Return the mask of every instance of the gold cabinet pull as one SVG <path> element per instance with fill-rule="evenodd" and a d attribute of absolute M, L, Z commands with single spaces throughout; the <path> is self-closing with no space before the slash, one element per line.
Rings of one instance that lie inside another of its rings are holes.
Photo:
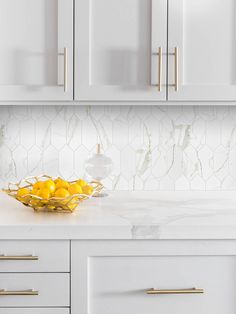
<path fill-rule="evenodd" d="M 35 296 L 39 295 L 39 292 L 32 289 L 26 290 L 22 290 L 18 291 L 1 289 L 0 292 L 0 296 Z"/>
<path fill-rule="evenodd" d="M 22 260 L 28 261 L 33 260 L 39 260 L 39 257 L 38 256 L 30 255 L 11 255 L 13 256 L 9 255 L 0 255 L 0 261 L 5 260 L 7 261 Z"/>
<path fill-rule="evenodd" d="M 174 68 L 175 66 L 174 75 L 174 84 L 169 84 L 169 87 L 174 87 L 175 91 L 177 92 L 179 89 L 179 68 L 178 63 L 179 55 L 179 51 L 178 47 L 175 47 L 173 53 L 169 53 L 170 56 L 174 56 Z"/>
<path fill-rule="evenodd" d="M 176 92 L 177 92 L 179 88 L 178 75 L 178 69 L 179 71 L 178 66 L 178 47 L 175 47 L 174 50 L 175 67 L 175 76 L 174 87 Z"/>
<path fill-rule="evenodd" d="M 202 294 L 204 293 L 204 289 L 193 288 L 189 289 L 178 289 L 174 290 L 172 289 L 168 290 L 156 289 L 152 288 L 152 289 L 146 291 L 147 294 L 154 295 L 172 294 Z"/>
<path fill-rule="evenodd" d="M 159 47 L 157 55 L 158 55 L 158 82 L 157 86 L 158 88 L 158 92 L 161 92 L 162 78 L 162 54 L 163 56 L 162 51 L 162 47 Z"/>
<path fill-rule="evenodd" d="M 66 47 L 64 47 L 64 92 L 67 92 L 67 80 L 68 64 L 67 60 L 68 58 L 68 51 Z"/>

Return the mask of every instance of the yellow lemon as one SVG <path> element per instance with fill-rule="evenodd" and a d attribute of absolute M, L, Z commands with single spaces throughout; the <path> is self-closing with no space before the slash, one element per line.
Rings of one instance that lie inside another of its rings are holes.
<path fill-rule="evenodd" d="M 58 178 L 54 180 L 55 185 L 56 184 L 61 180 L 62 180 L 59 176 Z"/>
<path fill-rule="evenodd" d="M 31 197 L 26 195 L 30 194 L 30 190 L 26 188 L 21 188 L 17 191 L 17 195 L 16 198 L 20 201 L 24 203 L 27 203 L 29 200 L 30 198 Z"/>
<path fill-rule="evenodd" d="M 56 184 L 56 189 L 65 188 L 66 190 L 69 186 L 69 183 L 66 181 L 60 178 L 57 178 L 59 179 L 55 179 L 57 180 L 55 186 Z"/>
<path fill-rule="evenodd" d="M 43 181 L 39 181 L 33 184 L 33 189 L 36 189 L 34 190 L 39 189 L 43 188 L 44 182 Z"/>
<path fill-rule="evenodd" d="M 77 184 L 78 184 L 82 187 L 87 185 L 87 182 L 85 180 L 81 179 L 80 178 L 77 182 Z"/>
<path fill-rule="evenodd" d="M 43 187 L 44 188 L 48 189 L 50 192 L 50 193 L 54 193 L 56 189 L 56 186 L 53 180 L 49 179 L 50 180 L 45 181 Z"/>
<path fill-rule="evenodd" d="M 83 186 L 82 189 L 84 194 L 91 195 L 93 191 L 93 187 L 89 185 L 85 185 L 87 186 Z"/>
<path fill-rule="evenodd" d="M 17 196 L 20 197 L 24 196 L 28 194 L 30 194 L 30 190 L 26 188 L 20 188 L 17 192 Z"/>
<path fill-rule="evenodd" d="M 70 196 L 70 194 L 67 189 L 63 188 L 58 188 L 60 189 L 57 189 L 54 196 L 60 198 L 65 198 L 69 196 Z"/>
<path fill-rule="evenodd" d="M 38 195 L 39 190 L 34 188 L 33 188 L 31 192 L 29 193 L 33 195 Z"/>
<path fill-rule="evenodd" d="M 49 199 L 51 195 L 50 190 L 48 188 L 44 188 L 40 190 L 39 189 L 38 196 L 44 199 Z"/>
<path fill-rule="evenodd" d="M 69 185 L 68 190 L 71 195 L 77 194 L 81 194 L 83 193 L 82 189 L 80 185 L 76 183 L 73 183 Z"/>

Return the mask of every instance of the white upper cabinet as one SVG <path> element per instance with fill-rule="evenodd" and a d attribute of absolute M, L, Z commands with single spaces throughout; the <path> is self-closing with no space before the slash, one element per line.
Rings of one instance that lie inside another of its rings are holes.
<path fill-rule="evenodd" d="M 60 0 L 0 0 L 0 101 L 115 101 L 147 102 L 168 101 L 236 101 L 236 0 Z"/>
<path fill-rule="evenodd" d="M 73 0 L 0 0 L 0 101 L 28 101 L 73 100 Z"/>
<path fill-rule="evenodd" d="M 236 52 L 236 0 L 169 0 L 169 34 L 168 38 L 169 56 L 169 74 L 168 78 L 169 84 L 178 84 L 177 89 L 173 87 L 169 87 L 168 91 L 169 95 L 169 100 L 197 101 L 220 101 L 229 100 L 236 101 L 236 60 L 235 56 Z M 177 57 L 174 53 L 177 47 Z"/>
<path fill-rule="evenodd" d="M 75 14 L 76 18 L 75 48 L 75 99 L 99 101 L 105 100 L 118 101 L 155 101 L 159 100 L 182 101 L 236 101 L 236 64 L 235 60 L 236 44 L 236 0 L 92 0 L 76 0 Z"/>
<path fill-rule="evenodd" d="M 75 99 L 87 101 L 91 100 L 96 101 L 145 101 L 166 100 L 166 58 L 167 36 L 167 0 L 75 0 L 75 7 L 76 24 L 75 29 Z"/>

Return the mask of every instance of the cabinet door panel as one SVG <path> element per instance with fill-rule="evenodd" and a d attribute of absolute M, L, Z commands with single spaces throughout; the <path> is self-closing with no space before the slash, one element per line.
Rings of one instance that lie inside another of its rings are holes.
<path fill-rule="evenodd" d="M 169 54 L 173 53 L 175 47 L 179 47 L 178 67 L 179 90 L 175 91 L 173 87 L 169 87 L 169 100 L 182 100 L 191 101 L 200 100 L 211 101 L 236 100 L 236 65 L 235 60 L 236 38 L 236 21 L 235 17 L 236 9 L 236 2 L 233 0 L 169 0 Z M 174 55 L 169 55 L 169 84 L 173 84 L 175 75 Z"/>
<path fill-rule="evenodd" d="M 164 54 L 166 51 L 167 27 L 167 5 L 166 0 L 93 0 L 89 1 L 85 0 L 76 0 L 76 33 L 75 37 L 76 53 L 75 59 L 76 79 L 76 99 L 83 100 L 162 100 L 166 100 L 166 91 L 164 86 L 160 92 L 156 87 L 159 82 L 159 61 L 158 48 L 162 45 Z M 162 82 L 165 82 L 165 65 L 166 61 L 164 57 L 162 64 L 163 71 Z"/>
<path fill-rule="evenodd" d="M 72 100 L 73 84 L 72 78 L 73 64 L 73 4 L 73 0 L 0 0 L 0 69 L 0 101 L 21 100 Z M 64 90 L 64 71 L 67 71 L 67 90 Z M 64 48 L 67 48 L 67 64 L 65 64 L 64 52 Z"/>
<path fill-rule="evenodd" d="M 0 308 L 3 307 L 69 307 L 70 303 L 69 281 L 70 279 L 69 274 L 61 273 L 20 273 L 9 273 L 5 274 L 3 272 L 0 276 L 0 289 L 8 291 L 8 295 L 0 295 Z M 23 295 L 20 293 L 30 293 L 31 289 L 39 294 L 35 295 Z"/>
<path fill-rule="evenodd" d="M 211 313 L 218 314 L 234 314 L 236 310 L 236 302 L 234 296 L 236 284 L 235 276 L 236 272 L 235 268 L 236 262 L 236 257 L 196 256 L 184 256 L 180 257 L 172 256 L 151 257 L 147 256 L 145 257 L 97 257 L 91 258 L 89 266 L 90 308 L 90 314 L 96 314 L 100 313 L 107 314 L 111 313 L 116 314 L 127 314 L 131 313 L 142 314 L 154 314 L 158 313 L 167 314 L 173 313 L 190 314 L 207 314 Z M 160 291 L 167 290 L 184 290 L 203 289 L 204 293 L 200 294 L 188 293 L 178 294 L 148 295 L 146 292 L 152 288 Z"/>
<path fill-rule="evenodd" d="M 105 241 L 101 240 L 93 241 L 83 241 L 72 241 L 71 252 L 72 256 L 71 271 L 71 285 L 72 289 L 71 300 L 71 306 L 72 314 L 111 314 L 128 314 L 132 313 L 141 314 L 154 314 L 158 313 L 165 314 L 175 313 L 188 314 L 207 314 L 211 313 L 218 314 L 236 314 L 236 308 L 235 292 L 236 286 L 236 242 L 225 240 L 165 240 L 149 241 L 145 240 Z M 163 294 L 148 294 L 152 288 Z"/>
<path fill-rule="evenodd" d="M 70 257 L 69 254 L 69 241 L 59 240 L 61 241 L 52 241 L 46 240 L 25 241 L 19 240 L 15 241 L 1 240 L 0 243 L 0 273 L 19 272 L 19 273 L 30 272 L 69 272 Z"/>

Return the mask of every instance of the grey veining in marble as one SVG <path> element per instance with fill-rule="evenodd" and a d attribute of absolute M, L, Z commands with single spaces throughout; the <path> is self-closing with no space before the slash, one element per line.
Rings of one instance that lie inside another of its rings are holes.
<path fill-rule="evenodd" d="M 53 175 L 59 175 L 68 179 L 84 175 L 84 161 L 95 151 L 96 143 L 100 142 L 106 154 L 114 160 L 114 171 L 105 182 L 108 189 L 117 190 L 236 190 L 236 107 L 232 106 L 73 106 L 66 106 L 0 106 L 0 185 L 4 186 L 7 181 L 14 181 L 26 176 L 47 173 Z"/>

